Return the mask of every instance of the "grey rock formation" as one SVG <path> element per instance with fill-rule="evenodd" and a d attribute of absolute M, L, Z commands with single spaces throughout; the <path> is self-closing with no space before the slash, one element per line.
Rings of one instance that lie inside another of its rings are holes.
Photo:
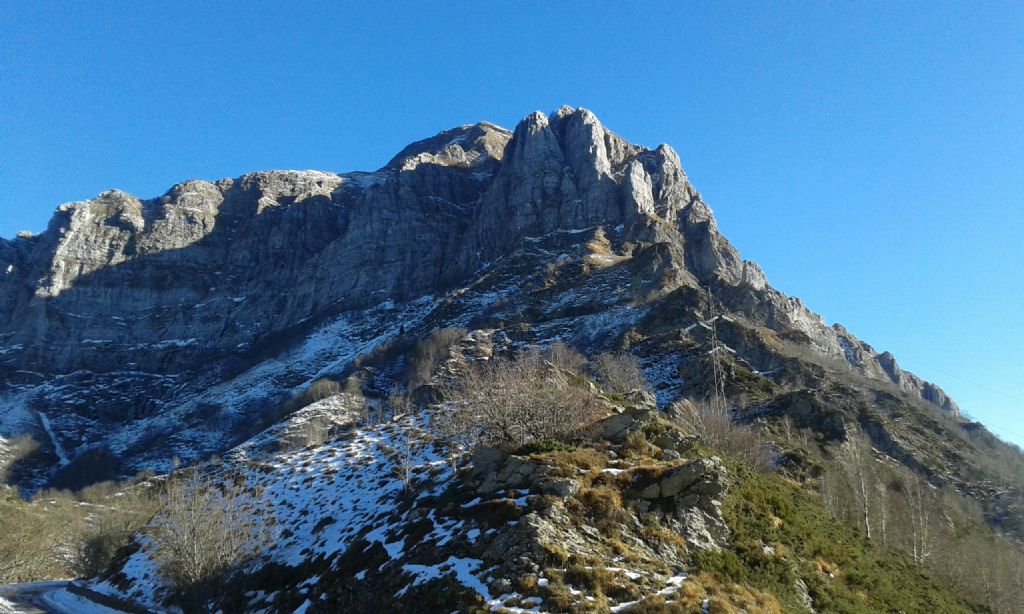
<path fill-rule="evenodd" d="M 34 412 L 50 414 L 67 449 L 86 449 L 107 433 L 121 432 L 126 456 L 150 437 L 169 437 L 173 428 L 154 423 L 155 417 L 189 404 L 192 414 L 201 394 L 273 360 L 285 365 L 273 379 L 274 390 L 285 395 L 326 365 L 302 358 L 329 354 L 330 340 L 310 341 L 313 331 L 345 314 L 350 323 L 335 339 L 356 353 L 368 351 L 418 321 L 397 321 L 393 308 L 412 319 L 419 303 L 477 283 L 515 258 L 526 245 L 542 246 L 550 256 L 519 270 L 519 284 L 568 251 L 597 226 L 614 235 L 615 258 L 631 258 L 640 282 L 665 288 L 713 286 L 720 300 L 755 326 L 797 335 L 819 354 L 844 361 L 860 374 L 889 382 L 954 414 L 958 408 L 939 388 L 901 370 L 888 354 L 878 354 L 839 327 L 829 327 L 800 302 L 771 288 L 757 264 L 744 260 L 719 232 L 712 213 L 687 178 L 676 152 L 664 144 L 652 150 L 629 143 L 605 128 L 590 111 L 565 107 L 550 115 L 531 113 L 511 132 L 487 123 L 460 127 L 409 145 L 377 172 L 266 171 L 213 182 L 193 180 L 175 186 L 158 198 L 143 200 L 117 190 L 58 207 L 45 233 L 0 242 L 0 432 L 8 435 L 32 427 Z M 473 311 L 447 312 L 435 305 L 434 326 L 462 325 L 481 314 L 478 301 Z M 222 423 L 240 424 L 258 410 L 255 401 L 222 412 Z M 139 420 L 139 435 L 122 425 Z M 339 354 L 332 359 L 340 370 L 348 363 Z M 598 339 L 598 330 L 580 331 L 588 339 Z"/>
<path fill-rule="evenodd" d="M 688 462 L 669 472 L 658 480 L 639 491 L 639 497 L 643 499 L 675 498 L 683 495 L 694 494 L 715 497 L 721 494 L 725 488 L 725 476 L 724 469 L 718 459 L 708 458 Z"/>
<path fill-rule="evenodd" d="M 564 499 L 574 496 L 580 491 L 581 486 L 578 481 L 570 479 L 547 479 L 541 481 L 536 484 L 536 488 L 540 494 L 549 495 Z"/>
<path fill-rule="evenodd" d="M 646 486 L 638 487 L 636 508 L 643 511 L 658 509 L 663 510 L 671 526 L 685 537 L 687 547 L 692 550 L 718 549 L 730 538 L 730 532 L 722 517 L 720 500 L 727 487 L 727 472 L 718 457 L 696 459 L 680 465 Z"/>
<path fill-rule="evenodd" d="M 529 489 L 544 481 L 550 471 L 550 467 L 523 457 L 514 455 L 505 457 L 497 466 L 482 463 L 474 465 L 473 476 L 479 478 L 481 482 L 477 488 L 477 493 L 482 495 L 515 489 Z"/>
<path fill-rule="evenodd" d="M 601 422 L 601 436 L 608 441 L 615 443 L 622 443 L 629 433 L 642 428 L 649 421 L 652 416 L 651 410 L 635 410 L 631 408 L 608 417 Z"/>

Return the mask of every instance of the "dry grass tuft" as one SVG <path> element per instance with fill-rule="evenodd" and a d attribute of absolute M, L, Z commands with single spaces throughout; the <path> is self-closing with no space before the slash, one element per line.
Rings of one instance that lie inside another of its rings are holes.
<path fill-rule="evenodd" d="M 619 491 L 607 486 L 598 486 L 581 490 L 577 497 L 582 504 L 584 513 L 593 519 L 601 519 L 620 520 L 624 514 L 622 499 Z"/>

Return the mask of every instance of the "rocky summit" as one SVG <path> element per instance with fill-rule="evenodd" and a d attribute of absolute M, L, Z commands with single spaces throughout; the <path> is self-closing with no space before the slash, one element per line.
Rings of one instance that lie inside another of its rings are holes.
<path fill-rule="evenodd" d="M 686 592 L 685 572 L 696 561 L 709 571 L 700 590 L 715 593 L 714 570 L 740 577 L 729 555 L 699 558 L 735 544 L 741 560 L 783 561 L 814 514 L 801 484 L 825 484 L 826 467 L 863 437 L 866 456 L 971 502 L 986 526 L 1012 541 L 1024 537 L 1019 488 L 999 477 L 1006 446 L 966 418 L 940 387 L 903 370 L 889 352 L 880 352 L 772 287 L 757 263 L 739 257 L 668 144 L 651 149 L 625 141 L 584 108 L 563 107 L 552 114 L 532 113 L 510 131 L 486 122 L 454 128 L 411 144 L 374 172 L 266 171 L 218 181 L 188 180 L 149 200 L 115 190 L 59 207 L 44 233 L 0 240 L 0 455 L 8 482 L 27 496 L 45 487 L 71 488 L 218 460 L 259 484 L 283 532 L 252 573 L 224 593 L 223 611 L 378 611 L 420 603 L 424 612 L 467 608 L 574 611 L 596 598 L 605 612 L 654 607 Z M 420 413 L 392 411 L 390 421 L 370 420 L 403 388 L 418 408 L 442 402 L 450 379 L 467 366 L 558 342 L 588 356 L 628 354 L 650 386 L 615 391 L 583 373 L 569 377 L 601 402 L 595 447 L 573 449 L 538 438 L 533 448 L 481 447 L 460 466 L 433 444 L 410 449 L 407 434 L 435 428 Z M 764 464 L 788 476 L 773 483 L 718 455 L 708 422 L 692 427 L 702 404 L 717 403 L 730 398 L 729 418 L 773 438 Z M 169 603 L 141 538 L 89 587 L 94 597 L 153 608 Z M 782 603 L 826 612 L 839 590 L 824 587 L 841 575 L 821 544 L 797 557 L 817 572 L 785 576 Z M 752 509 L 770 516 L 766 537 L 749 542 Z M 624 574 L 621 582 L 591 577 L 595 560 L 620 561 L 601 573 Z M 861 539 L 848 528 L 812 524 L 845 544 Z M 881 589 L 865 603 L 910 611 L 904 601 L 884 601 Z M 750 590 L 745 598 L 770 611 L 775 598 Z M 309 437 L 312 422 L 335 439 Z M 16 443 L 28 435 L 34 443 L 15 455 Z"/>

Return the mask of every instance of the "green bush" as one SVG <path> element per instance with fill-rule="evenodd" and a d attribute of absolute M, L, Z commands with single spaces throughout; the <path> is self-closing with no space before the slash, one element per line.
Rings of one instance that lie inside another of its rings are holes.
<path fill-rule="evenodd" d="M 737 554 L 728 550 L 713 551 L 709 549 L 695 553 L 694 562 L 699 570 L 712 574 L 721 579 L 727 579 L 734 582 L 741 583 L 747 581 L 747 567 Z"/>
<path fill-rule="evenodd" d="M 554 452 L 567 452 L 573 450 L 576 446 L 553 439 L 543 439 L 527 443 L 515 451 L 516 454 L 523 455 L 540 454 Z"/>
<path fill-rule="evenodd" d="M 805 583 L 818 611 L 859 612 L 904 611 L 965 612 L 978 609 L 926 574 L 905 556 L 883 550 L 860 535 L 848 524 L 832 519 L 825 510 L 819 497 L 804 486 L 734 464 L 730 467 L 736 478 L 723 503 L 723 515 L 732 532 L 732 547 L 729 551 L 700 553 L 695 556 L 699 569 L 738 583 L 745 583 L 776 595 L 788 612 L 802 609 L 794 585 L 798 578 Z"/>
<path fill-rule="evenodd" d="M 621 450 L 625 457 L 634 457 L 648 455 L 652 452 L 652 446 L 648 442 L 646 435 L 642 430 L 628 432 L 624 439 Z"/>

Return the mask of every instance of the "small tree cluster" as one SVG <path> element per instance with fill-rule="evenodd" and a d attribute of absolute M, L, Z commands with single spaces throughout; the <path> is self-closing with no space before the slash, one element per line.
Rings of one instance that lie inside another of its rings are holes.
<path fill-rule="evenodd" d="M 886 467 L 875 460 L 870 444 L 865 437 L 853 435 L 839 446 L 835 453 L 838 467 L 823 476 L 822 495 L 827 509 L 831 515 L 841 518 L 860 528 L 868 538 L 902 550 L 918 565 L 925 565 L 933 554 L 939 535 L 948 531 L 948 522 L 943 521 L 941 511 L 945 503 L 937 490 L 916 475 L 908 471 Z"/>
<path fill-rule="evenodd" d="M 118 549 L 130 542 L 131 538 L 151 517 L 159 504 L 146 484 L 127 485 L 105 482 L 84 489 L 78 493 L 52 489 L 39 492 L 31 501 L 22 500 L 11 488 L 0 486 L 0 583 L 23 582 L 96 575 L 105 569 Z"/>
<path fill-rule="evenodd" d="M 984 514 L 976 501 L 965 498 L 954 490 L 937 488 L 905 468 L 891 467 L 876 460 L 869 441 L 849 427 L 852 436 L 835 450 L 836 467 L 822 477 L 822 494 L 827 512 L 858 527 L 866 536 L 885 546 L 901 551 L 917 564 L 977 602 L 986 604 L 995 612 L 1016 612 L 1024 595 L 1024 554 L 1002 538 L 983 529 L 985 522 Z"/>

